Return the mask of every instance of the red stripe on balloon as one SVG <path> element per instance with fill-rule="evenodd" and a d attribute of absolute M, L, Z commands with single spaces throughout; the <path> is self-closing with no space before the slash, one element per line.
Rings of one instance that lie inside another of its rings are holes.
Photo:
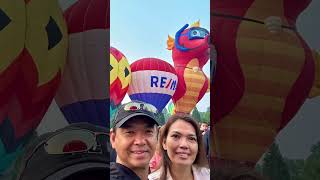
<path fill-rule="evenodd" d="M 137 60 L 130 65 L 131 69 L 132 72 L 144 70 L 156 70 L 161 71 L 170 72 L 174 74 L 176 74 L 176 72 L 173 66 L 167 62 L 163 60 L 156 58 L 144 58 Z"/>
<path fill-rule="evenodd" d="M 124 53 L 122 53 L 118 50 L 116 48 L 110 47 L 110 53 L 115 57 L 118 62 L 124 57 L 126 57 L 122 54 Z"/>
<path fill-rule="evenodd" d="M 211 118 L 211 122 L 216 123 L 223 117 L 233 110 L 243 95 L 244 91 L 244 76 L 240 66 L 237 54 L 237 49 L 236 45 L 237 33 L 241 21 L 238 20 L 211 15 L 211 24 L 210 28 L 212 41 L 216 48 L 217 54 L 217 61 L 216 70 L 214 78 L 214 83 L 211 89 L 212 94 L 210 97 L 212 111 Z M 236 1 L 230 0 L 217 0 L 211 8 L 211 13 L 220 13 L 242 17 L 253 2 L 253 0 Z"/>
<path fill-rule="evenodd" d="M 300 1 L 292 0 L 283 0 L 284 16 L 285 16 L 287 20 L 289 25 L 291 26 L 295 26 L 296 22 L 296 20 L 299 15 L 304 9 L 308 7 L 308 6 L 311 2 L 311 0 L 298 0 Z"/>
<path fill-rule="evenodd" d="M 7 116 L 11 121 L 13 128 L 16 139 L 22 137 L 38 126 L 51 102 L 59 85 L 61 73 L 59 71 L 53 79 L 44 85 L 38 86 L 38 71 L 32 57 L 27 49 L 23 49 L 23 50 L 19 57 L 8 67 L 4 73 L 4 78 L 9 81 L 8 88 L 1 92 L 1 116 Z M 5 118 L 1 118 L 2 121 Z"/>
<path fill-rule="evenodd" d="M 298 33 L 296 32 L 298 38 L 299 38 L 302 45 L 304 49 L 305 55 L 305 63 L 298 78 L 292 87 L 291 90 L 286 99 L 284 110 L 282 114 L 282 121 L 280 129 L 281 129 L 286 126 L 286 125 L 294 116 L 300 108 L 308 96 L 311 89 L 312 88 L 315 76 L 315 65 L 311 50 L 306 43 Z"/>
<path fill-rule="evenodd" d="M 110 25 L 109 19 L 109 4 L 110 3 L 105 0 L 79 0 L 65 11 L 64 16 L 67 22 L 69 34 L 72 33 L 76 33 L 94 29 L 109 29 Z"/>

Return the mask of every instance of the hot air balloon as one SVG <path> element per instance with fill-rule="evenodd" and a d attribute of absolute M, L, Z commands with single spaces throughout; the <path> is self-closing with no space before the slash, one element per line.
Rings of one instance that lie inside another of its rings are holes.
<path fill-rule="evenodd" d="M 105 127 L 109 127 L 109 121 L 107 121 L 109 114 L 108 100 L 109 88 L 108 84 L 109 78 L 109 65 L 107 61 L 109 53 L 109 41 L 108 37 L 109 31 L 109 7 L 106 0 L 79 0 L 65 11 L 65 17 L 68 26 L 69 40 L 69 45 L 68 58 L 65 70 L 64 70 L 61 84 L 55 98 L 58 105 L 69 123 L 86 122 Z"/>
<path fill-rule="evenodd" d="M 131 82 L 131 69 L 127 59 L 126 58 L 120 51 L 115 48 L 111 47 L 110 48 L 110 117 L 112 116 L 116 109 L 119 104 L 120 104 L 128 90 L 130 82 Z"/>
<path fill-rule="evenodd" d="M 62 12 L 57 1 L 43 0 L 44 1 L 36 0 L 25 1 L 17 0 L 1 0 L 0 3 L 0 69 L 0 170 L 0 176 L 6 172 L 10 173 L 10 168 L 17 157 L 21 152 L 26 143 L 35 132 L 35 130 L 42 119 L 53 99 L 61 79 L 62 70 L 66 60 L 67 52 L 67 29 Z"/>
<path fill-rule="evenodd" d="M 311 51 L 296 29 L 296 18 L 309 4 L 310 0 L 295 1 L 273 0 L 269 1 L 263 0 L 235 1 L 229 0 L 215 0 L 215 4 L 211 6 L 211 31 L 214 35 L 211 40 L 217 49 L 217 68 L 215 74 L 215 79 L 212 87 L 211 104 L 212 109 L 211 124 L 212 130 L 212 145 L 211 151 L 213 167 L 223 166 L 224 162 L 242 163 L 252 168 L 272 143 L 277 134 L 293 117 L 307 98 L 314 81 L 315 76 L 314 59 Z"/>
<path fill-rule="evenodd" d="M 174 66 L 178 76 L 178 84 L 176 93 L 173 95 L 172 99 L 174 103 L 176 112 L 190 113 L 196 105 L 202 98 L 207 91 L 209 82 L 207 77 L 202 70 L 203 66 L 207 63 L 210 54 L 208 41 L 209 39 L 209 32 L 205 29 L 200 27 L 200 22 L 198 21 L 189 28 L 186 27 L 190 26 L 187 24 L 180 29 L 176 34 L 174 39 L 169 36 L 167 42 L 168 48 L 166 49 L 172 50 L 172 55 Z"/>
<path fill-rule="evenodd" d="M 160 59 L 154 58 L 142 58 L 132 63 L 130 67 L 132 72 L 131 79 L 132 77 L 131 83 L 128 90 L 128 94 L 131 100 L 137 100 L 152 104 L 157 108 L 160 113 L 163 109 L 167 104 L 170 100 L 173 94 L 175 93 L 178 80 L 175 70 L 172 65 L 165 61 Z"/>
<path fill-rule="evenodd" d="M 173 115 L 175 111 L 175 108 L 173 103 L 171 101 L 168 106 L 168 113 L 171 115 Z"/>

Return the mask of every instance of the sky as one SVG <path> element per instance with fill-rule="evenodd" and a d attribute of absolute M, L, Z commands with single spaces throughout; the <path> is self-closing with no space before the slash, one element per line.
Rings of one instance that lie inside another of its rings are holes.
<path fill-rule="evenodd" d="M 199 20 L 200 20 L 200 26 L 210 30 L 210 15 L 209 0 L 204 0 L 197 2 L 178 0 L 164 0 L 158 1 L 142 0 L 128 1 L 110 0 L 110 45 L 121 51 L 127 58 L 130 64 L 139 59 L 146 57 L 155 57 L 166 61 L 173 65 L 171 54 L 171 51 L 166 49 L 167 45 L 166 43 L 168 36 L 174 37 L 175 33 L 183 26 L 188 23 L 189 25 Z M 206 111 L 210 104 L 210 93 L 207 93 L 197 105 L 198 111 Z M 204 68 L 205 75 L 210 78 L 210 66 L 208 61 Z M 130 99 L 127 95 L 122 102 L 126 102 L 130 101 Z"/>
<path fill-rule="evenodd" d="M 125 28 L 121 27 L 117 30 L 119 34 L 123 34 L 122 38 L 135 41 L 132 46 L 124 41 L 110 42 L 110 44 L 122 50 L 129 60 L 132 61 L 143 56 L 162 57 L 167 60 L 171 60 L 170 53 L 165 49 L 167 34 L 174 36 L 174 33 L 186 23 L 191 23 L 196 20 L 200 19 L 201 23 L 205 28 L 209 28 L 209 17 L 205 18 L 209 12 L 209 3 L 207 0 L 188 7 L 178 7 L 179 3 L 176 1 L 161 1 L 166 3 L 162 3 L 159 1 L 152 2 L 139 0 L 133 1 L 138 4 L 144 4 L 137 7 L 131 0 L 127 1 L 129 4 L 122 5 L 126 1 L 121 1 L 121 5 L 118 0 L 111 0 L 111 27 L 116 26 L 112 21 L 122 21 L 130 28 Z M 282 154 L 286 157 L 292 159 L 302 159 L 307 157 L 310 153 L 310 147 L 320 140 L 320 96 L 312 99 L 307 99 L 301 109 L 285 128 L 280 132 L 276 139 Z M 312 49 L 320 49 L 320 21 L 316 21 L 320 14 L 320 0 L 313 0 L 309 7 L 301 14 L 297 20 L 297 28 L 303 38 Z M 53 101 L 37 130 L 41 134 L 45 132 L 52 131 L 64 127 L 66 123 L 62 114 L 54 101 Z M 62 9 L 66 9 L 70 5 L 77 0 L 59 0 Z M 148 16 L 144 22 L 141 19 L 129 21 L 129 17 L 143 16 Z M 184 6 L 192 3 L 190 1 L 178 1 Z M 123 14 L 117 20 L 113 13 Z M 141 43 L 140 39 L 144 40 L 148 42 L 147 46 Z M 130 32 L 134 32 L 140 36 L 130 36 Z M 111 28 L 111 34 L 117 34 L 115 29 Z M 154 30 L 153 34 L 148 35 L 147 30 Z M 150 14 L 158 15 L 156 18 L 152 19 Z M 190 12 L 185 15 L 180 15 L 183 11 Z M 198 11 L 198 7 L 204 9 Z M 135 26 L 141 26 L 140 30 Z M 209 96 L 203 98 L 209 100 Z M 180 8 L 184 10 L 179 12 Z M 118 9 L 115 13 L 116 7 Z M 130 9 L 129 7 L 135 7 Z M 156 49 L 151 47 L 157 47 Z"/>

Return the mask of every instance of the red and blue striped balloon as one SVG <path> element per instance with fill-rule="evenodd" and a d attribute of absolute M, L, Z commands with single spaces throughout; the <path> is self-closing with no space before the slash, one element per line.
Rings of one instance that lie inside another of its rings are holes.
<path fill-rule="evenodd" d="M 131 64 L 131 73 L 132 71 L 131 78 L 132 78 L 131 83 L 129 87 L 128 94 L 131 100 L 139 100 L 153 105 L 161 112 L 170 100 L 172 96 L 175 92 L 177 87 L 178 80 L 175 69 L 172 65 L 165 61 L 160 59 L 154 58 L 144 58 L 138 60 Z"/>

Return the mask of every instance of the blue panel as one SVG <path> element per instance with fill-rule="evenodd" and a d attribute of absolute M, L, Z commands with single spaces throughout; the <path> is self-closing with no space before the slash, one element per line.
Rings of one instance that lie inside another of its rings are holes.
<path fill-rule="evenodd" d="M 130 97 L 131 100 L 139 100 L 144 102 L 149 103 L 153 105 L 161 112 L 170 100 L 172 96 L 167 94 L 153 93 L 139 93 L 137 94 L 131 94 Z"/>
<path fill-rule="evenodd" d="M 86 122 L 104 127 L 109 128 L 110 123 L 109 122 L 109 100 L 105 99 L 106 100 L 91 100 L 79 102 L 67 105 L 62 107 L 61 109 L 68 122 L 71 123 Z"/>

